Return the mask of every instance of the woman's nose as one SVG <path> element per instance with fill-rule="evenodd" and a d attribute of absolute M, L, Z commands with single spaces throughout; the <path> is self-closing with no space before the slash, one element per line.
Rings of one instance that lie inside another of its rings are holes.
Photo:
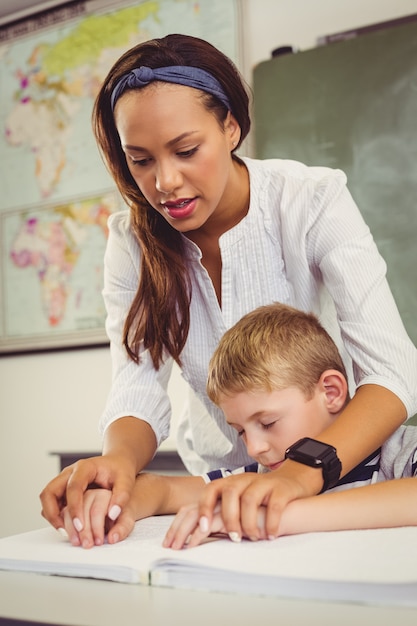
<path fill-rule="evenodd" d="M 171 193 L 181 186 L 182 181 L 182 177 L 178 169 L 171 165 L 166 164 L 159 166 L 157 170 L 155 183 L 157 191 L 166 195 Z"/>

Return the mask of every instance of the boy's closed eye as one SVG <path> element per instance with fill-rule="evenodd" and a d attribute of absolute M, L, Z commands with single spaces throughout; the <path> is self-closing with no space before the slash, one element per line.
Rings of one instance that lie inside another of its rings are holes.
<path fill-rule="evenodd" d="M 277 420 L 274 420 L 274 421 L 266 423 L 260 423 L 260 427 L 261 426 L 263 430 L 269 430 L 275 424 Z M 234 427 L 237 431 L 238 437 L 240 437 L 244 435 L 245 431 L 244 429 L 240 429 L 236 427 Z"/>

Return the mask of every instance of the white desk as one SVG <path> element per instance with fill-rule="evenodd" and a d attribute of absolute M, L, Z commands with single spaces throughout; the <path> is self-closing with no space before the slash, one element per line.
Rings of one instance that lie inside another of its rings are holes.
<path fill-rule="evenodd" d="M 351 626 L 355 624 L 373 626 L 415 626 L 417 622 L 417 609 L 377 607 L 255 597 L 145 587 L 102 581 L 53 577 L 16 572 L 0 571 L 0 617 L 43 622 L 48 624 L 74 626 L 227 626 L 235 624 L 239 626 L 276 626 L 280 624 L 287 626 Z"/>

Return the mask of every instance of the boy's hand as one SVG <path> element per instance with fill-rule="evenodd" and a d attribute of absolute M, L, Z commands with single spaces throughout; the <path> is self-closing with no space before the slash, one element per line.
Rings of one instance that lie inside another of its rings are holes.
<path fill-rule="evenodd" d="M 187 547 L 193 547 L 199 545 L 212 533 L 226 533 L 225 528 L 220 513 L 220 506 L 216 507 L 213 516 L 210 531 L 201 531 L 199 524 L 199 511 L 198 504 L 193 504 L 182 507 L 176 515 L 170 527 L 167 532 L 163 542 L 164 547 L 178 550 Z"/>

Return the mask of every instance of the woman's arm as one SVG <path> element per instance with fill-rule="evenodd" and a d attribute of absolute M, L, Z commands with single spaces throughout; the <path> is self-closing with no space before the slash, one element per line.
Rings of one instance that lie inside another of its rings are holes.
<path fill-rule="evenodd" d="M 131 469 L 134 476 L 150 462 L 156 452 L 157 444 L 155 435 L 150 425 L 146 422 L 135 417 L 123 417 L 110 424 L 104 434 L 103 451 L 103 455 L 110 457 L 123 457 L 124 461 Z"/>
<path fill-rule="evenodd" d="M 338 455 L 342 463 L 342 476 L 349 472 L 365 458 L 381 446 L 405 420 L 407 416 L 405 407 L 399 398 L 390 391 L 382 386 L 368 384 L 359 387 L 354 396 L 336 420 L 316 438 L 321 441 L 331 444 L 337 449 Z"/>

